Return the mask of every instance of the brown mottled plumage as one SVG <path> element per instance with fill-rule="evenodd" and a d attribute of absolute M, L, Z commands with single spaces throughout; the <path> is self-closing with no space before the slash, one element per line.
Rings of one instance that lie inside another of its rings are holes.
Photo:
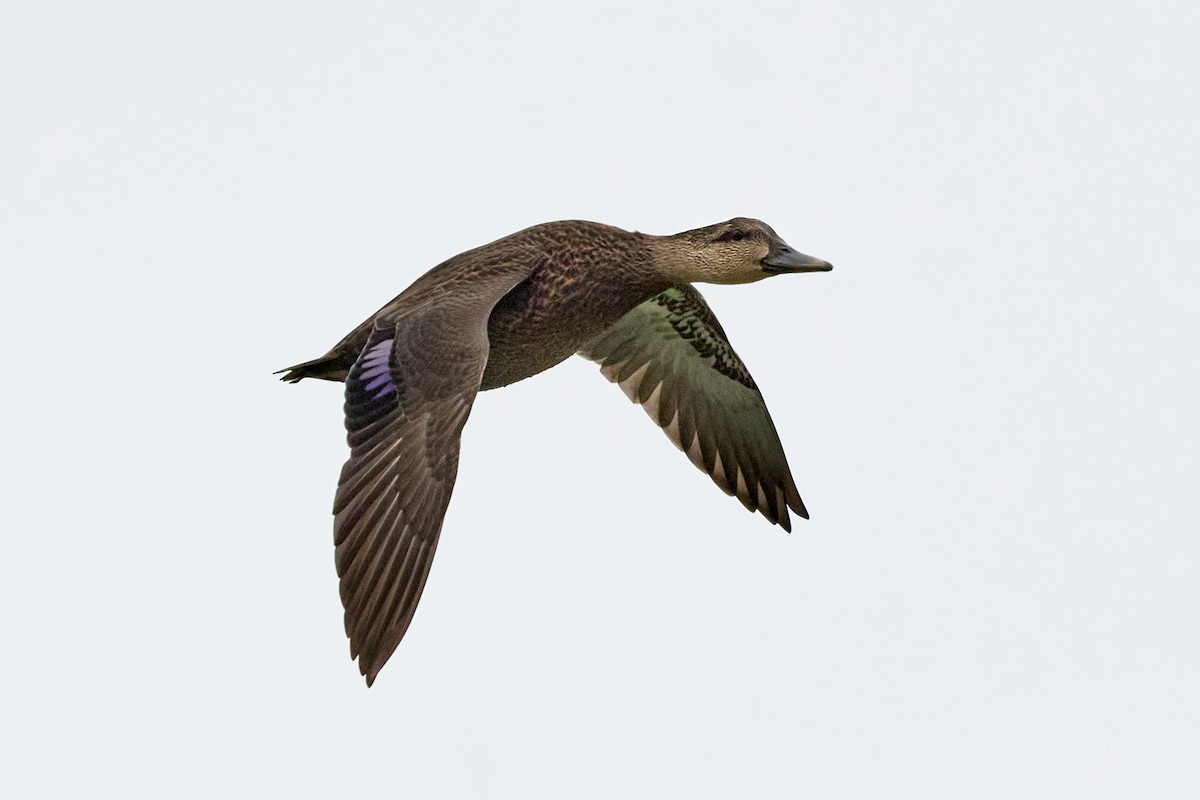
<path fill-rule="evenodd" d="M 828 271 L 830 264 L 794 251 L 761 221 L 739 218 L 671 236 L 651 236 L 590 222 L 564 221 L 535 226 L 458 255 L 429 271 L 320 358 L 286 369 L 285 382 L 309 377 L 346 382 L 346 425 L 351 454 L 342 471 L 334 506 L 335 556 L 351 651 L 369 685 L 400 642 L 412 618 L 426 580 L 457 471 L 460 434 L 478 391 L 504 386 L 546 370 L 576 353 L 599 363 L 603 374 L 619 385 L 719 487 L 790 531 L 789 509 L 807 518 L 776 432 L 758 388 L 693 282 L 746 283 L 784 272 Z"/>

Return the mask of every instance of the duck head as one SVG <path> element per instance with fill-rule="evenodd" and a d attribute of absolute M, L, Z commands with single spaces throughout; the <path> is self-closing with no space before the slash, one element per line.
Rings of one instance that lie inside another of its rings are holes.
<path fill-rule="evenodd" d="M 674 272 L 679 272 L 678 277 L 688 281 L 727 284 L 750 283 L 778 274 L 806 272 L 829 271 L 833 266 L 826 261 L 801 253 L 790 246 L 768 225 L 758 220 L 747 218 L 734 218 L 729 221 L 664 237 Z"/>

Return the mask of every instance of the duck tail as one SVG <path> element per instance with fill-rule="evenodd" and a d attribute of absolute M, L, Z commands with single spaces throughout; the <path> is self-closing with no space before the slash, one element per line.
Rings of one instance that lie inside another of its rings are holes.
<path fill-rule="evenodd" d="M 375 317 L 370 317 L 349 333 L 328 352 L 318 358 L 280 370 L 274 374 L 286 373 L 280 379 L 285 382 L 294 383 L 307 378 L 344 382 L 366 344 L 373 328 Z"/>
<path fill-rule="evenodd" d="M 291 383 L 307 378 L 344 382 L 354 362 L 352 357 L 348 362 L 344 354 L 335 350 L 316 359 L 301 363 L 278 371 L 273 374 L 282 374 L 280 380 Z"/>

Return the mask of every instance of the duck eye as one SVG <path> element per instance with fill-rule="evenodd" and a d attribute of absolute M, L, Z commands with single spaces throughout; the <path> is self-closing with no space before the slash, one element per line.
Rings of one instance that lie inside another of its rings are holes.
<path fill-rule="evenodd" d="M 734 241 L 741 241 L 748 237 L 745 232 L 739 230 L 732 233 L 730 238 Z"/>

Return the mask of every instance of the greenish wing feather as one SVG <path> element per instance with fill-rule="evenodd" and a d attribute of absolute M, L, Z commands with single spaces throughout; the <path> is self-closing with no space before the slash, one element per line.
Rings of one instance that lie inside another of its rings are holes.
<path fill-rule="evenodd" d="M 781 443 L 762 396 L 748 370 L 732 348 L 725 333 L 700 293 L 688 284 L 670 288 L 637 306 L 580 351 L 580 355 L 600 364 L 602 374 L 622 388 L 632 401 L 639 403 L 680 449 L 726 493 L 736 496 L 748 510 L 761 512 L 770 521 L 791 530 L 788 508 L 806 519 L 808 514 L 796 488 Z"/>

